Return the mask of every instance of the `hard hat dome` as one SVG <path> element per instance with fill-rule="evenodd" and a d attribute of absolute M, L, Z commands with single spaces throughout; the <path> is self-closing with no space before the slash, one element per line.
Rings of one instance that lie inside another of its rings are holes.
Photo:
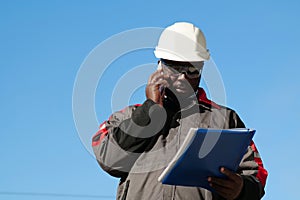
<path fill-rule="evenodd" d="M 190 23 L 184 22 L 178 22 L 166 28 L 162 33 L 159 39 L 158 45 L 156 47 L 154 53 L 157 58 L 160 58 L 177 61 L 188 61 L 192 62 L 208 60 L 210 56 L 208 51 L 206 48 L 206 41 L 204 35 L 201 30 Z"/>

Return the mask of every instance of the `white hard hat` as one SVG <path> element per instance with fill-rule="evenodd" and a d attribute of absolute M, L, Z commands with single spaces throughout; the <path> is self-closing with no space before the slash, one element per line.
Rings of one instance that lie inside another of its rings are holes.
<path fill-rule="evenodd" d="M 206 47 L 206 41 L 204 35 L 201 30 L 190 23 L 184 22 L 178 22 L 166 28 L 162 33 L 159 39 L 158 45 L 156 47 L 154 53 L 157 58 L 161 58 L 169 60 L 178 61 L 188 61 L 193 62 L 209 60 L 210 55 Z"/>

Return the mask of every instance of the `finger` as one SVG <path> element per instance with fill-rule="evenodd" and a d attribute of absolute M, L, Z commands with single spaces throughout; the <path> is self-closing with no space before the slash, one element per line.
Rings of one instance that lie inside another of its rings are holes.
<path fill-rule="evenodd" d="M 159 79 L 156 83 L 157 85 L 165 87 L 169 87 L 169 85 L 168 81 L 167 81 L 163 79 Z"/>
<path fill-rule="evenodd" d="M 210 184 L 210 185 L 215 191 L 217 193 L 221 196 L 225 198 L 226 199 L 231 199 L 229 200 L 233 199 L 232 197 L 231 190 L 228 189 L 218 185 Z"/>
<path fill-rule="evenodd" d="M 156 82 L 160 79 L 163 79 L 164 77 L 162 73 L 162 71 L 156 71 L 152 74 L 151 74 L 148 80 L 148 83 L 152 83 L 152 84 Z"/>
<path fill-rule="evenodd" d="M 149 78 L 151 79 L 156 76 L 161 74 L 162 70 L 157 70 L 155 71 L 151 74 Z"/>
<path fill-rule="evenodd" d="M 209 185 L 210 183 L 210 185 L 215 191 L 217 193 L 226 199 L 234 199 L 235 196 L 237 196 L 236 193 L 234 186 L 235 185 L 228 184 L 224 184 L 222 185 L 210 182 Z M 231 187 L 228 187 L 229 186 Z"/>
<path fill-rule="evenodd" d="M 155 74 L 156 73 L 154 73 L 150 75 L 148 79 L 148 84 L 150 84 L 151 83 L 153 78 Z"/>
<path fill-rule="evenodd" d="M 169 85 L 169 83 L 165 80 L 161 78 L 156 78 L 158 79 L 152 79 L 150 83 L 147 84 L 150 85 L 151 85 L 159 87 L 159 86 L 163 85 L 164 87 L 168 87 Z"/>
<path fill-rule="evenodd" d="M 149 79 L 148 85 L 163 85 L 165 87 L 169 87 L 169 85 L 170 85 L 168 80 L 164 79 L 163 76 L 158 75 L 154 75 L 151 79 L 150 81 Z"/>
<path fill-rule="evenodd" d="M 240 178 L 238 174 L 233 172 L 228 169 L 224 167 L 221 167 L 220 172 L 227 176 L 228 178 L 235 181 L 235 182 L 239 181 Z"/>
<path fill-rule="evenodd" d="M 226 188 L 231 189 L 233 188 L 233 184 L 231 180 L 228 180 L 219 178 L 211 177 L 212 178 L 208 179 L 209 183 L 214 184 L 212 185 L 216 185 Z"/>
<path fill-rule="evenodd" d="M 226 175 L 227 176 L 229 176 L 233 174 L 233 172 L 232 172 L 228 169 L 224 167 L 221 167 L 220 170 L 220 172 Z"/>

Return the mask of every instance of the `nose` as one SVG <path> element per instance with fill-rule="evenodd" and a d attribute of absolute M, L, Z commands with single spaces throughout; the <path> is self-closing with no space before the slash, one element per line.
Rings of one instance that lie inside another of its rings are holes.
<path fill-rule="evenodd" d="M 185 74 L 186 73 L 181 73 L 178 77 L 177 79 L 180 80 L 185 80 L 186 79 Z"/>

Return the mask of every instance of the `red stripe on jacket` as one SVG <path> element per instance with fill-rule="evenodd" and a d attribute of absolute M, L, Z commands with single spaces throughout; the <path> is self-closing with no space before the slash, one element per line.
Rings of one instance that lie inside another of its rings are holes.
<path fill-rule="evenodd" d="M 260 157 L 255 157 L 254 160 L 258 165 L 258 171 L 256 177 L 262 184 L 264 188 L 266 181 L 268 174 L 267 170 L 264 167 L 262 161 Z M 258 153 L 258 151 L 253 141 L 250 144 L 250 145 L 252 149 L 255 153 Z"/>
<path fill-rule="evenodd" d="M 217 109 L 221 109 L 221 107 L 219 105 L 212 101 L 207 98 L 205 90 L 202 88 L 198 88 L 198 92 L 197 97 L 198 95 L 198 101 L 212 106 Z"/>
<path fill-rule="evenodd" d="M 108 121 L 104 121 L 99 127 L 99 129 L 93 137 L 92 140 L 92 146 L 95 146 L 99 145 L 102 140 L 108 135 L 108 131 L 106 127 L 106 122 Z M 138 107 L 142 105 L 143 104 L 135 104 L 134 106 Z M 124 109 L 119 112 L 123 112 L 126 110 Z M 110 117 L 109 120 L 111 117 L 110 115 Z"/>
<path fill-rule="evenodd" d="M 104 122 L 99 126 L 99 130 L 97 132 L 93 137 L 92 142 L 92 146 L 96 146 L 99 145 L 99 144 L 108 133 L 108 130 L 106 128 L 106 121 Z"/>

